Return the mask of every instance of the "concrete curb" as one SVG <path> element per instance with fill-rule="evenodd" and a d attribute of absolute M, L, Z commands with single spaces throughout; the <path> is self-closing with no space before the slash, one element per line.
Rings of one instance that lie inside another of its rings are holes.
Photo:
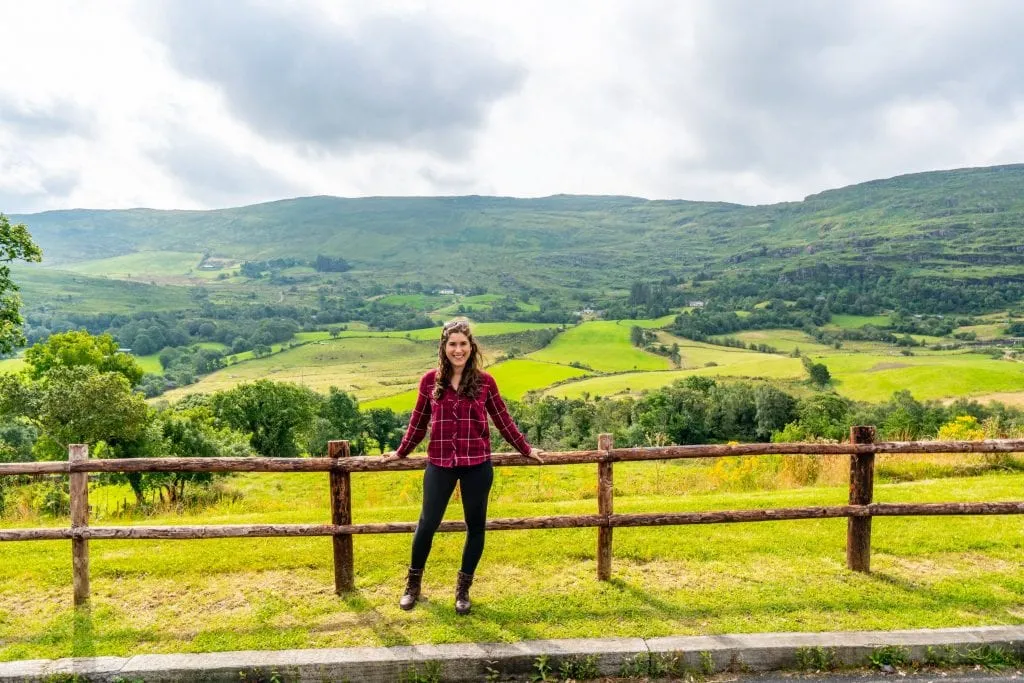
<path fill-rule="evenodd" d="M 387 683 L 409 679 L 411 674 L 419 674 L 419 680 L 462 681 L 528 679 L 543 658 L 555 678 L 561 667 L 575 667 L 575 677 L 645 675 L 673 669 L 710 673 L 725 671 L 755 672 L 794 669 L 812 657 L 825 658 L 840 666 L 863 666 L 879 647 L 901 647 L 912 661 L 923 662 L 936 653 L 947 657 L 983 646 L 998 647 L 1024 655 L 1024 626 L 895 631 L 755 634 L 683 637 L 546 640 L 511 643 L 480 643 L 308 650 L 222 652 L 218 653 L 34 660 L 0 663 L 0 683 L 55 680 L 101 681 L 125 683 L 187 681 L 220 682 L 269 681 L 313 683 L 340 681 Z"/>

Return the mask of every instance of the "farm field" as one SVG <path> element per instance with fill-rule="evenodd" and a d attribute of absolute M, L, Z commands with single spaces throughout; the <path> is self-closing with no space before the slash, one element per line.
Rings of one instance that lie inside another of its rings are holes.
<path fill-rule="evenodd" d="M 889 315 L 881 315 L 869 316 L 855 315 L 833 314 L 831 320 L 831 326 L 846 329 L 851 329 L 871 325 L 878 327 L 884 327 L 891 324 L 891 319 Z"/>
<path fill-rule="evenodd" d="M 617 321 L 617 325 L 629 327 L 636 326 L 647 329 L 657 329 L 665 327 L 672 324 L 677 316 L 677 314 L 673 313 L 658 318 L 650 319 L 628 319 Z"/>
<path fill-rule="evenodd" d="M 739 332 L 713 337 L 718 341 L 728 338 L 738 339 L 747 344 L 765 344 L 774 348 L 783 353 L 789 353 L 798 348 L 802 353 L 821 352 L 832 350 L 832 347 L 818 342 L 811 336 L 799 330 L 781 329 L 755 330 Z"/>
<path fill-rule="evenodd" d="M 473 590 L 474 612 L 464 619 L 455 616 L 450 602 L 462 544 L 461 534 L 439 534 L 424 579 L 425 602 L 409 613 L 397 607 L 411 540 L 408 534 L 355 536 L 356 592 L 341 598 L 333 593 L 331 539 L 236 539 L 193 541 L 91 541 L 92 610 L 75 615 L 71 608 L 70 548 L 67 542 L 35 541 L 3 544 L 5 570 L 0 577 L 0 660 L 159 653 L 481 641 L 504 642 L 543 638 L 685 635 L 777 631 L 929 628 L 1023 623 L 1024 586 L 1018 577 L 1024 516 L 877 518 L 873 527 L 872 575 L 854 574 L 845 569 L 845 519 L 616 530 L 611 583 L 596 581 L 595 529 L 491 532 Z M 845 486 L 741 492 L 700 492 L 712 465 L 697 463 L 616 463 L 616 511 L 663 512 L 843 504 L 848 494 Z M 244 474 L 220 483 L 237 494 L 200 513 L 164 514 L 141 524 L 320 523 L 329 518 L 326 474 Z M 499 468 L 492 497 L 491 517 L 594 513 L 595 467 Z M 876 485 L 876 500 L 929 502 L 1016 500 L 1024 483 L 1022 474 L 992 474 L 966 478 Z M 358 522 L 414 520 L 418 513 L 421 472 L 354 475 L 354 520 Z M 99 524 L 141 523 L 126 519 L 103 519 L 127 491 L 103 486 L 90 493 Z M 5 522 L 1 526 L 67 526 L 67 519 Z M 453 503 L 446 517 L 458 520 L 462 511 Z"/>
<path fill-rule="evenodd" d="M 938 399 L 955 396 L 972 396 L 1000 392 L 1024 391 L 1024 363 L 993 359 L 980 354 L 965 354 L 938 356 L 887 357 L 868 354 L 816 357 L 826 365 L 838 381 L 837 392 L 854 399 L 874 402 L 887 400 L 896 390 L 908 389 L 917 399 Z"/>
<path fill-rule="evenodd" d="M 182 277 L 190 276 L 190 271 L 195 271 L 203 257 L 201 253 L 170 251 L 141 251 L 114 257 L 80 262 L 62 265 L 63 270 L 95 276 L 104 276 L 123 279 L 147 280 L 157 277 L 177 276 Z"/>
<path fill-rule="evenodd" d="M 589 374 L 583 370 L 566 366 L 526 359 L 513 359 L 485 368 L 494 376 L 504 398 L 518 400 L 528 391 L 542 389 L 560 381 Z M 398 412 L 405 412 L 411 410 L 416 400 L 417 390 L 416 388 L 394 395 L 359 403 L 362 409 L 379 408 L 390 408 Z"/>
<path fill-rule="evenodd" d="M 331 386 L 353 393 L 360 398 L 373 398 L 393 393 L 395 384 L 414 386 L 419 374 L 433 364 L 436 351 L 431 345 L 400 338 L 364 338 L 345 338 L 301 345 L 273 355 L 236 364 L 208 375 L 195 384 L 165 393 L 164 398 L 174 401 L 190 393 L 224 390 L 243 382 L 266 378 L 297 383 L 324 392 Z"/>
<path fill-rule="evenodd" d="M 128 281 L 92 276 L 36 266 L 14 264 L 11 269 L 13 277 L 21 289 L 20 295 L 28 308 L 41 302 L 82 313 L 129 313 L 141 311 L 164 311 L 187 308 L 192 302 L 189 291 L 186 287 L 152 285 L 146 282 Z"/>
<path fill-rule="evenodd" d="M 613 321 L 591 321 L 582 323 L 563 332 L 546 347 L 528 355 L 534 360 L 565 364 L 577 362 L 603 372 L 638 370 L 668 370 L 671 364 L 667 358 L 648 353 L 633 346 L 630 341 L 630 327 Z"/>
<path fill-rule="evenodd" d="M 641 372 L 630 372 L 586 378 L 549 389 L 544 394 L 566 398 L 579 398 L 584 395 L 610 397 L 622 394 L 634 395 L 646 390 L 657 389 L 690 376 L 759 379 L 799 379 L 805 374 L 800 360 L 777 355 L 750 353 L 744 357 L 738 357 L 731 364 L 680 370 Z"/>

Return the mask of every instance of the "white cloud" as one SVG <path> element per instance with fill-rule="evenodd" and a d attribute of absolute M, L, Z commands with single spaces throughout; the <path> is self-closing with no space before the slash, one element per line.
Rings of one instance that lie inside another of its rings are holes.
<path fill-rule="evenodd" d="M 7 59 L 0 60 L 0 211 L 13 212 L 77 206 L 195 208 L 242 204 L 300 194 L 395 195 L 472 193 L 535 196 L 564 192 L 720 200 L 757 203 L 794 199 L 836 185 L 934 168 L 1024 161 L 1024 53 L 1015 34 L 1024 21 L 1024 5 L 1010 0 L 883 2 L 716 0 L 626 0 L 502 3 L 408 0 L 369 4 L 308 0 L 302 3 L 239 2 L 216 5 L 232 9 L 231 35 L 206 2 L 174 0 L 156 10 L 151 2 L 119 0 L 104 2 L 0 3 Z"/>

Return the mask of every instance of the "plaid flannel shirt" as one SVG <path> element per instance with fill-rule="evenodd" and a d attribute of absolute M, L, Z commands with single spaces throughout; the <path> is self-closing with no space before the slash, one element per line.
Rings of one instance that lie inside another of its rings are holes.
<path fill-rule="evenodd" d="M 496 427 L 508 443 L 525 456 L 530 452 L 531 446 L 512 420 L 500 395 L 495 380 L 487 373 L 482 373 L 483 382 L 476 400 L 460 395 L 448 385 L 440 399 L 432 398 L 437 370 L 430 370 L 421 378 L 416 404 L 403 439 L 396 451 L 399 456 L 406 457 L 423 439 L 429 425 L 428 459 L 434 464 L 441 467 L 467 466 L 480 464 L 490 459 L 491 449 L 487 416 L 490 415 Z"/>

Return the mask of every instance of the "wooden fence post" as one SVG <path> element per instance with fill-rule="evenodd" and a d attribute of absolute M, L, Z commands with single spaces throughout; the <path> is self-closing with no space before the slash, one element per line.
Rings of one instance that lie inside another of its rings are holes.
<path fill-rule="evenodd" d="M 848 517 L 847 552 L 847 564 L 849 569 L 865 573 L 870 573 L 870 556 L 872 517 Z M 850 468 L 849 505 L 867 505 L 873 502 L 873 481 L 875 453 L 851 454 Z M 851 443 L 858 444 L 867 444 L 874 443 L 876 439 L 876 431 L 874 426 L 852 426 L 850 431 Z"/>
<path fill-rule="evenodd" d="M 599 580 L 606 581 L 611 579 L 612 545 L 613 530 L 609 522 L 609 517 L 613 512 L 613 463 L 609 460 L 605 460 L 598 463 L 598 510 L 603 519 L 603 525 L 598 528 L 597 571 Z M 609 451 L 613 448 L 613 435 L 605 433 L 598 436 L 598 450 Z"/>
<path fill-rule="evenodd" d="M 354 563 L 353 542 L 351 534 L 334 534 L 333 539 L 333 547 L 336 593 L 340 595 L 354 590 Z M 331 470 L 330 477 L 332 525 L 347 525 L 352 523 L 351 504 L 351 479 L 349 471 Z M 350 457 L 349 441 L 345 440 L 328 442 L 328 456 L 333 459 Z"/>
<path fill-rule="evenodd" d="M 90 594 L 89 555 L 88 540 L 84 538 L 72 538 L 72 558 L 74 603 L 75 607 L 88 605 Z M 88 490 L 88 472 L 72 472 L 69 476 L 70 510 L 72 531 L 87 527 L 89 515 Z M 84 461 L 88 458 L 88 446 L 84 444 L 71 444 L 69 448 L 69 463 Z"/>

